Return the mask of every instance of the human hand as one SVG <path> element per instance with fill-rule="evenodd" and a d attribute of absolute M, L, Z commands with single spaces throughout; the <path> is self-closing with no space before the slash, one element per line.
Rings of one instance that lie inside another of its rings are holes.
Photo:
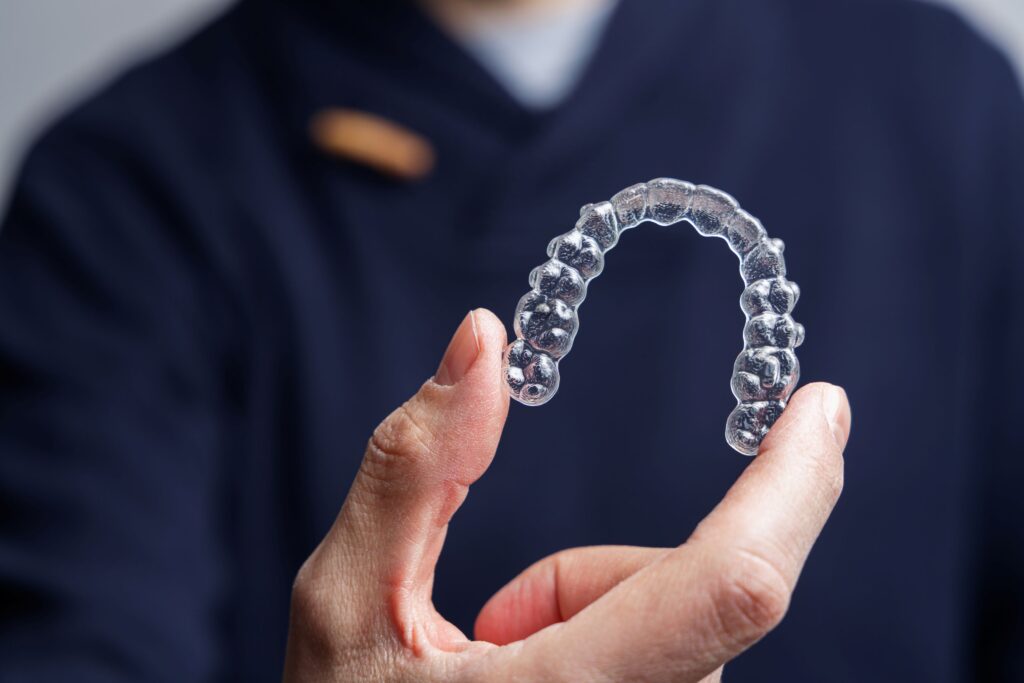
<path fill-rule="evenodd" d="M 540 561 L 499 591 L 480 612 L 472 642 L 434 609 L 431 598 L 434 571 L 450 519 L 493 458 L 509 406 L 499 367 L 506 336 L 501 322 L 489 311 L 475 310 L 461 323 L 434 378 L 376 429 L 335 525 L 300 570 L 294 585 L 285 682 L 335 681 L 698 681 L 718 678 L 720 667 L 773 629 L 783 617 L 801 568 L 842 489 L 844 448 L 850 427 L 850 410 L 841 388 L 812 383 L 798 391 L 750 464 L 724 498 L 681 547 L 669 549 L 606 547 L 569 549 Z"/>

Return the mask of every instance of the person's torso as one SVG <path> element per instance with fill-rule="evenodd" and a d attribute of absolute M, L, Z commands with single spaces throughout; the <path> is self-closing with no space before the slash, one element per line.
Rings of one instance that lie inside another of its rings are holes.
<path fill-rule="evenodd" d="M 945 140 L 956 112 L 921 120 L 942 91 L 928 88 L 923 56 L 891 54 L 887 75 L 871 45 L 828 35 L 828 21 L 860 21 L 867 32 L 886 8 L 796 11 L 789 3 L 659 3 L 657 8 L 626 1 L 616 13 L 594 61 L 569 100 L 543 116 L 523 110 L 478 66 L 420 18 L 381 10 L 377 16 L 325 16 L 268 2 L 249 3 L 222 25 L 227 91 L 216 153 L 219 165 L 204 175 L 225 195 L 240 329 L 229 458 L 234 591 L 225 628 L 238 680 L 274 680 L 278 675 L 292 575 L 336 515 L 373 426 L 429 377 L 454 326 L 470 307 L 486 306 L 508 321 L 550 238 L 573 227 L 580 204 L 603 200 L 632 183 L 665 175 L 712 185 L 731 193 L 785 243 L 789 275 L 804 291 L 793 316 L 807 328 L 799 353 L 804 381 L 825 380 L 845 386 L 855 414 L 844 496 L 810 559 L 784 625 L 730 667 L 730 680 L 957 680 L 965 664 L 977 429 L 974 419 L 985 352 L 979 309 L 987 291 L 983 258 L 995 238 L 982 227 L 984 188 L 968 175 L 959 140 Z M 666 229 L 647 224 L 624 235 L 580 310 L 581 330 L 563 366 L 560 394 L 542 409 L 513 405 L 497 458 L 454 519 L 438 570 L 434 598 L 440 611 L 466 631 L 488 596 L 531 562 L 565 547 L 594 544 L 681 544 L 748 462 L 723 441 L 724 420 L 734 404 L 727 379 L 742 343 L 737 262 L 723 242 L 702 239 L 685 223 Z M 304 124 L 324 106 L 347 106 L 381 115 L 426 137 L 437 150 L 437 168 L 421 183 L 399 182 L 314 149 Z M 891 10 L 893 26 L 876 31 L 878 49 L 893 50 L 899 32 L 920 19 L 922 33 L 954 31 L 945 16 Z M 913 98 L 893 87 L 918 82 Z"/>

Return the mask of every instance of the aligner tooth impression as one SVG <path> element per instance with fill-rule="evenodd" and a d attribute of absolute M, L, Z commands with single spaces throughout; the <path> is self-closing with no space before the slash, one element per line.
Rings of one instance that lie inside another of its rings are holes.
<path fill-rule="evenodd" d="M 739 301 L 746 318 L 743 349 L 735 360 L 731 386 L 738 403 L 726 421 L 725 437 L 728 444 L 743 455 L 755 455 L 765 435 L 781 414 L 799 379 L 799 363 L 793 349 L 801 345 L 806 331 L 790 315 L 800 295 L 799 286 L 786 279 L 783 241 L 769 237 L 758 220 L 742 209 L 730 195 L 714 188 L 669 178 L 660 178 L 628 187 L 608 201 L 584 205 L 574 229 L 552 240 L 547 249 L 549 260 L 531 271 L 529 280 L 532 290 L 521 298 L 513 321 L 517 338 L 504 350 L 503 375 L 511 398 L 533 407 L 548 402 L 559 389 L 559 362 L 571 350 L 578 327 L 577 307 L 586 299 L 589 281 L 601 274 L 605 253 L 615 247 L 623 231 L 649 221 L 665 226 L 687 221 L 702 235 L 723 238 L 740 260 L 740 272 L 746 286 Z"/>

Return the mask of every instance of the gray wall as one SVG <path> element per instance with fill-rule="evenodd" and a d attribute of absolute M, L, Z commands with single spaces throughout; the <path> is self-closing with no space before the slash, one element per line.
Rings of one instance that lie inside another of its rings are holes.
<path fill-rule="evenodd" d="M 57 111 L 126 63 L 165 44 L 228 4 L 228 0 L 0 0 L 0 205 L 4 201 L 11 176 L 27 144 Z M 934 0 L 957 6 L 982 30 L 993 37 L 1016 60 L 1024 77 L 1024 0 Z"/>
<path fill-rule="evenodd" d="M 124 66 L 174 40 L 228 4 L 228 0 L 0 0 L 0 207 L 4 204 L 11 178 L 26 147 L 43 127 L 66 106 L 101 83 Z"/>

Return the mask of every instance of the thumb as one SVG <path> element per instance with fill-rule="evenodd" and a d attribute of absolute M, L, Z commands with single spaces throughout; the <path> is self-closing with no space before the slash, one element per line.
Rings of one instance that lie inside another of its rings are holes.
<path fill-rule="evenodd" d="M 493 458 L 505 421 L 509 401 L 501 379 L 501 355 L 506 339 L 503 324 L 490 312 L 480 308 L 468 314 L 455 333 L 434 377 L 427 381 L 414 396 L 388 416 L 372 434 L 358 472 L 336 522 L 302 571 L 327 579 L 335 591 L 343 587 L 349 601 L 360 600 L 368 610 L 386 606 L 395 625 L 407 633 L 415 619 L 430 610 L 430 595 L 433 573 L 449 520 L 464 500 L 469 486 L 483 474 Z"/>

